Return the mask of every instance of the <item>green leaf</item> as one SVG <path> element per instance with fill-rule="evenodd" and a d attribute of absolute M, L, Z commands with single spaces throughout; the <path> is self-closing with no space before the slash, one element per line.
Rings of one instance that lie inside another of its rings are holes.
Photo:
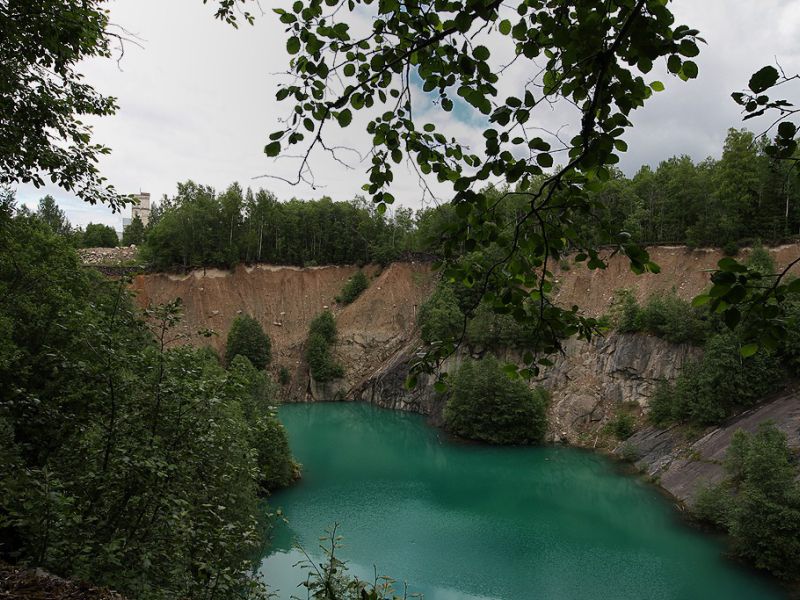
<path fill-rule="evenodd" d="M 789 139 L 794 137 L 797 131 L 796 125 L 788 121 L 784 121 L 779 124 L 778 129 L 778 136 Z"/>
<path fill-rule="evenodd" d="M 505 19 L 506 20 L 501 21 L 499 25 L 499 30 L 501 34 L 506 35 L 510 34 L 511 30 L 511 24 L 509 20 Z"/>
<path fill-rule="evenodd" d="M 265 146 L 264 151 L 268 157 L 274 157 L 278 156 L 281 150 L 281 145 L 280 141 L 275 141 Z"/>
<path fill-rule="evenodd" d="M 695 79 L 698 75 L 699 70 L 697 65 L 695 62 L 687 60 L 683 62 L 682 73 L 689 79 Z"/>
<path fill-rule="evenodd" d="M 660 81 L 653 81 L 650 85 L 651 89 L 652 89 L 657 92 L 659 92 L 664 91 L 665 87 L 663 83 Z"/>
<path fill-rule="evenodd" d="M 757 94 L 762 92 L 773 86 L 777 81 L 779 77 L 779 74 L 776 68 L 772 66 L 766 66 L 761 69 L 752 75 L 748 84 L 750 90 Z"/>
<path fill-rule="evenodd" d="M 352 121 L 352 112 L 348 109 L 344 109 L 338 113 L 336 118 L 341 128 L 347 127 Z"/>
<path fill-rule="evenodd" d="M 711 299 L 711 296 L 706 294 L 701 294 L 692 299 L 691 304 L 692 307 L 699 308 L 709 303 Z"/>
<path fill-rule="evenodd" d="M 746 270 L 746 267 L 734 259 L 730 257 L 723 257 L 717 264 L 718 268 L 723 271 L 739 272 Z"/>
<path fill-rule="evenodd" d="M 300 50 L 301 44 L 300 39 L 296 37 L 291 37 L 287 42 L 286 46 L 287 52 L 291 55 L 297 54 Z"/>
<path fill-rule="evenodd" d="M 487 47 L 480 45 L 473 50 L 473 55 L 475 59 L 481 61 L 485 61 L 489 59 L 491 53 Z"/>
<path fill-rule="evenodd" d="M 787 290 L 788 292 L 793 294 L 798 293 L 800 293 L 800 279 L 796 279 L 792 281 L 787 285 Z"/>
<path fill-rule="evenodd" d="M 743 358 L 747 358 L 754 355 L 759 349 L 759 345 L 755 343 L 752 343 L 744 345 L 740 348 L 740 354 Z"/>

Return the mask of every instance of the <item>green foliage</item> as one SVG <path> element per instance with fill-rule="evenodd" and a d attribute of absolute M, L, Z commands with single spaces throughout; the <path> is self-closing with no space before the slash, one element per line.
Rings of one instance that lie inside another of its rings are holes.
<path fill-rule="evenodd" d="M 123 232 L 122 243 L 124 246 L 141 245 L 144 240 L 145 229 L 142 221 L 139 215 L 136 215 L 124 230 Z"/>
<path fill-rule="evenodd" d="M 63 210 L 59 208 L 54 198 L 50 195 L 45 195 L 39 202 L 36 216 L 49 226 L 55 234 L 66 237 L 70 237 L 72 233 L 72 227 Z"/>
<path fill-rule="evenodd" d="M 336 326 L 333 314 L 329 311 L 324 311 L 312 320 L 309 329 L 309 335 L 306 342 L 306 351 L 305 355 L 312 377 L 319 382 L 327 382 L 341 377 L 345 374 L 343 367 L 335 361 L 331 353 L 332 348 L 336 341 Z"/>
<path fill-rule="evenodd" d="M 622 441 L 626 440 L 633 435 L 635 428 L 635 417 L 630 413 L 623 410 L 616 415 L 607 425 L 607 431 L 613 435 L 617 440 Z"/>
<path fill-rule="evenodd" d="M 103 247 L 116 247 L 119 241 L 116 232 L 111 226 L 100 224 L 89 223 L 86 228 L 81 245 L 86 248 Z"/>
<path fill-rule="evenodd" d="M 0 7 L 0 97 L 0 185 L 28 183 L 41 188 L 47 180 L 93 204 L 99 201 L 117 208 L 125 203 L 99 173 L 97 163 L 99 157 L 110 152 L 105 146 L 92 143 L 90 117 L 114 114 L 117 107 L 113 98 L 103 96 L 88 84 L 76 68 L 84 61 L 99 57 L 111 57 L 111 36 L 107 32 L 109 15 L 103 0 L 42 0 L 37 2 L 3 2 Z"/>
<path fill-rule="evenodd" d="M 722 484 L 708 488 L 701 493 L 694 508 L 696 515 L 728 530 L 732 538 L 735 552 L 753 563 L 756 567 L 767 570 L 780 577 L 794 578 L 800 570 L 800 485 L 796 480 L 796 467 L 784 433 L 770 423 L 762 423 L 756 433 L 750 434 L 740 430 L 735 433 L 728 449 L 725 464 L 727 478 Z"/>
<path fill-rule="evenodd" d="M 614 296 L 611 307 L 610 320 L 614 327 L 621 333 L 632 333 L 640 331 L 639 315 L 641 310 L 632 290 L 626 289 L 623 289 L 614 291 Z"/>
<path fill-rule="evenodd" d="M 243 415 L 250 428 L 250 445 L 256 452 L 259 472 L 258 481 L 263 490 L 270 491 L 288 486 L 296 477 L 299 469 L 292 457 L 287 435 L 283 426 L 278 420 L 274 411 L 277 390 L 264 371 L 257 368 L 243 355 L 236 355 L 228 369 L 227 383 L 237 397 L 244 398 L 241 402 Z"/>
<path fill-rule="evenodd" d="M 643 331 L 655 335 L 673 343 L 681 343 L 702 344 L 712 332 L 711 320 L 701 311 L 692 307 L 690 303 L 677 297 L 676 292 L 655 294 L 650 296 L 641 308 L 630 290 L 620 290 L 615 293 L 615 298 L 611 308 L 612 321 L 618 331 L 626 333 Z"/>
<path fill-rule="evenodd" d="M 281 366 L 279 370 L 279 374 L 278 378 L 280 385 L 285 386 L 289 384 L 291 380 L 291 375 L 289 371 L 286 366 Z"/>
<path fill-rule="evenodd" d="M 157 205 L 152 213 L 143 249 L 144 258 L 156 268 L 219 266 L 229 267 L 241 262 L 264 262 L 305 266 L 331 264 L 346 264 L 376 262 L 387 263 L 398 258 L 404 252 L 415 249 L 414 219 L 411 209 L 399 209 L 391 216 L 382 214 L 359 197 L 350 202 L 333 202 L 329 197 L 320 200 L 279 202 L 273 194 L 264 190 L 244 190 L 237 184 L 230 185 L 222 194 L 211 188 L 190 182 L 178 184 L 178 195 Z"/>
<path fill-rule="evenodd" d="M 734 333 L 722 333 L 713 336 L 705 343 L 703 356 L 699 361 L 687 363 L 674 383 L 659 386 L 651 401 L 650 419 L 657 424 L 686 421 L 699 425 L 717 424 L 737 411 L 750 407 L 780 386 L 784 376 L 778 357 L 773 354 L 761 353 L 745 359 L 740 356 L 741 341 Z"/>
<path fill-rule="evenodd" d="M 269 365 L 271 358 L 271 341 L 269 337 L 264 331 L 259 322 L 249 315 L 244 314 L 236 317 L 233 322 L 227 337 L 225 355 L 225 363 L 230 366 L 236 356 L 245 356 L 256 369 L 263 370 Z"/>
<path fill-rule="evenodd" d="M 338 523 L 335 524 L 320 537 L 320 547 L 324 553 L 324 559 L 317 564 L 308 557 L 308 553 L 301 549 L 307 558 L 298 565 L 308 573 L 306 579 L 302 584 L 307 590 L 308 600 L 405 600 L 408 596 L 404 592 L 402 596 L 395 589 L 396 581 L 386 576 L 376 576 L 373 582 L 365 582 L 349 574 L 347 562 L 340 559 L 338 554 L 343 545 L 342 536 L 338 534 Z"/>
<path fill-rule="evenodd" d="M 124 281 L 112 281 L 81 267 L 74 250 L 36 217 L 12 215 L 7 204 L 0 213 L 0 292 L 6 300 L 0 307 L 0 546 L 4 557 L 113 588 L 135 598 L 240 597 L 259 592 L 260 586 L 253 578 L 253 558 L 263 542 L 265 520 L 257 492 L 287 483 L 295 467 L 289 455 L 285 435 L 267 407 L 273 392 L 264 375 L 241 358 L 226 372 L 213 354 L 186 346 L 170 348 L 181 315 L 178 301 L 148 310 L 146 322 L 134 308 Z"/>
<path fill-rule="evenodd" d="M 365 290 L 369 287 L 369 281 L 363 271 L 359 270 L 347 281 L 336 300 L 336 301 L 346 305 L 351 303 Z"/>
<path fill-rule="evenodd" d="M 794 298 L 785 302 L 783 306 L 783 310 L 784 322 L 786 326 L 786 334 L 781 344 L 780 351 L 782 362 L 792 375 L 800 375 L 800 300 Z"/>
<path fill-rule="evenodd" d="M 760 244 L 753 246 L 746 259 L 745 264 L 749 269 L 758 273 L 763 277 L 771 277 L 776 273 L 776 269 L 774 261 L 769 251 Z"/>
<path fill-rule="evenodd" d="M 463 341 L 473 346 L 494 349 L 516 348 L 526 350 L 535 345 L 537 327 L 529 321 L 519 323 L 511 314 L 499 313 L 483 301 L 473 308 L 472 303 L 478 299 L 470 288 L 440 282 L 429 298 L 420 306 L 417 317 L 422 339 L 428 343 L 447 341 L 454 342 L 464 333 Z M 465 330 L 465 310 L 470 311 L 470 317 L 466 319 Z"/>
<path fill-rule="evenodd" d="M 452 287 L 444 284 L 439 284 L 431 295 L 419 308 L 417 319 L 422 339 L 429 343 L 436 341 L 456 339 L 462 331 L 464 323 L 464 316 L 458 305 L 458 301 Z"/>
<path fill-rule="evenodd" d="M 728 242 L 722 246 L 722 250 L 725 255 L 731 257 L 735 257 L 739 252 L 739 247 L 738 243 L 734 242 Z"/>
<path fill-rule="evenodd" d="M 448 400 L 444 415 L 447 428 L 458 436 L 499 444 L 519 444 L 538 443 L 543 442 L 547 427 L 546 411 L 548 402 L 547 393 L 542 389 L 530 390 L 523 380 L 509 378 L 495 356 L 489 355 L 478 361 L 466 360 L 452 377 L 452 395 Z"/>
<path fill-rule="evenodd" d="M 395 202 L 391 190 L 396 165 L 408 160 L 422 173 L 452 187 L 450 217 L 439 239 L 444 258 L 496 246 L 499 260 L 487 269 L 483 261 L 449 262 L 444 279 L 476 287 L 491 307 L 539 331 L 526 361 L 531 374 L 538 371 L 537 356 L 559 349 L 562 337 L 578 334 L 587 339 L 599 330 L 597 321 L 548 302 L 554 283 L 551 266 L 575 247 L 581 249 L 578 260 L 593 269 L 605 266 L 595 244 L 608 241 L 628 257 L 635 272 L 659 271 L 646 252 L 634 243 L 629 232 L 601 231 L 588 240 L 574 224 L 589 222 L 604 204 L 589 197 L 613 176 L 613 166 L 627 147 L 622 139 L 632 122 L 631 116 L 665 85 L 642 77 L 658 64 L 683 81 L 697 77 L 698 31 L 676 23 L 666 3 L 570 4 L 516 1 L 510 5 L 495 1 L 483 4 L 456 2 L 443 9 L 353 0 L 338 12 L 335 26 L 329 25 L 324 0 L 302 0 L 291 10 L 277 9 L 285 28 L 293 79 L 277 89 L 276 98 L 291 104 L 298 117 L 270 135 L 264 151 L 270 156 L 299 152 L 306 157 L 326 148 L 325 132 L 360 122 L 353 115 L 362 110 L 373 115 L 366 125 L 371 157 L 364 189 L 381 211 Z M 457 108 L 485 122 L 481 144 L 465 146 L 467 140 L 445 137 L 426 113 L 423 121 L 412 107 L 406 78 L 412 71 L 442 117 Z M 536 121 L 544 107 L 558 101 L 577 107 L 574 136 L 566 145 L 562 166 L 554 167 L 557 156 L 549 138 L 522 136 L 518 129 Z M 504 54 L 473 41 L 481 30 L 492 36 L 516 58 L 514 67 L 536 74 L 532 80 L 501 93 L 498 85 Z M 431 373 L 436 362 L 452 351 L 452 344 L 430 344 L 427 355 L 413 369 Z M 518 210 L 506 227 L 496 219 L 499 210 L 514 203 Z M 510 192 L 495 198 L 486 182 L 501 177 Z M 353 27 L 356 13 L 370 15 L 368 30 Z M 634 200 L 630 194 L 614 192 L 622 211 Z M 312 175 L 304 162 L 295 179 L 310 182 Z M 546 102 L 532 92 L 540 89 Z"/>

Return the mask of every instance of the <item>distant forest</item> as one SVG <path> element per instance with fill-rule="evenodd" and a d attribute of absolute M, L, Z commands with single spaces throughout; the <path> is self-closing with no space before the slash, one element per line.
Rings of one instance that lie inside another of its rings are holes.
<path fill-rule="evenodd" d="M 229 267 L 244 261 L 309 266 L 325 264 L 388 263 L 410 252 L 439 253 L 441 240 L 459 207 L 448 203 L 416 211 L 402 207 L 382 214 L 364 198 L 337 202 L 330 199 L 280 202 L 274 194 L 264 190 L 253 191 L 234 184 L 220 194 L 210 187 L 188 182 L 178 185 L 178 194 L 155 205 L 147 228 L 136 222 L 127 230 L 122 243 L 142 245 L 142 257 L 155 268 Z M 630 179 L 617 170 L 598 188 L 585 191 L 586 204 L 582 211 L 559 215 L 579 237 L 584 234 L 597 243 L 612 243 L 627 239 L 644 244 L 679 244 L 722 247 L 733 255 L 738 246 L 758 242 L 769 244 L 780 243 L 800 234 L 800 180 L 787 162 L 771 160 L 764 151 L 766 141 L 745 130 L 730 129 L 719 160 L 709 158 L 696 164 L 687 156 L 674 157 L 660 163 L 655 170 L 645 165 Z M 496 201 L 489 208 L 499 235 L 509 235 L 528 197 L 506 189 L 496 189 L 488 196 Z M 61 216 L 53 216 L 52 206 L 46 211 L 54 229 L 86 245 L 97 238 L 91 225 L 79 236 Z"/>

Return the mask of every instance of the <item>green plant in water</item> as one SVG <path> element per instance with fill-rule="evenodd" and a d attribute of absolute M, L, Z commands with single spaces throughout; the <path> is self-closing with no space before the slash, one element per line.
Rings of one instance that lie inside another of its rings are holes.
<path fill-rule="evenodd" d="M 371 583 L 363 581 L 349 574 L 347 562 L 339 558 L 338 553 L 342 546 L 342 536 L 338 534 L 339 523 L 335 523 L 320 539 L 320 547 L 324 556 L 322 561 L 314 561 L 303 547 L 299 547 L 305 558 L 297 564 L 306 571 L 306 580 L 299 584 L 306 588 L 308 600 L 402 600 L 419 597 L 416 593 L 409 595 L 405 583 L 401 594 L 396 591 L 396 580 L 386 576 L 376 576 Z"/>

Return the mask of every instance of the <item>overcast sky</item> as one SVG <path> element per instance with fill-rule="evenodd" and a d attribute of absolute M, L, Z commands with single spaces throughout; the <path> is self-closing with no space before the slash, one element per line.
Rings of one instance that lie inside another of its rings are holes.
<path fill-rule="evenodd" d="M 149 191 L 154 199 L 174 194 L 176 182 L 190 179 L 222 190 L 234 180 L 246 186 L 268 188 L 282 199 L 330 196 L 339 201 L 353 198 L 366 180 L 365 167 L 353 156 L 354 170 L 348 170 L 320 154 L 313 163 L 316 186 L 292 185 L 260 175 L 291 175 L 296 164 L 291 158 L 268 160 L 262 152 L 270 132 L 279 128 L 278 119 L 287 113 L 287 105 L 277 105 L 274 94 L 288 63 L 283 28 L 270 8 L 283 3 L 260 1 L 267 13 L 258 16 L 255 27 L 243 26 L 237 30 L 211 18 L 213 8 L 195 0 L 115 0 L 111 3 L 112 21 L 138 36 L 142 48 L 129 43 L 119 66 L 110 60 L 88 62 L 82 70 L 99 91 L 117 97 L 120 108 L 117 114 L 94 122 L 95 140 L 112 147 L 112 154 L 102 160 L 101 171 L 121 193 Z M 745 86 L 751 73 L 777 58 L 788 72 L 800 72 L 800 0 L 674 0 L 672 5 L 678 21 L 699 29 L 709 45 L 701 47 L 699 80 L 686 82 L 652 72 L 648 78 L 663 80 L 667 87 L 633 116 L 635 126 L 626 138 L 630 147 L 620 166 L 631 175 L 643 164 L 655 165 L 674 154 L 687 154 L 697 160 L 719 155 L 727 128 L 741 125 L 741 116 L 729 93 Z M 17 192 L 18 199 L 32 207 L 45 192 L 54 195 L 74 225 L 103 221 L 120 229 L 121 217 L 102 207 L 93 207 L 56 188 L 37 189 L 21 185 Z M 415 177 L 402 168 L 396 175 L 395 195 L 400 203 L 417 208 L 423 197 Z M 480 139 L 481 123 L 471 119 L 461 120 L 457 110 L 445 121 L 437 115 L 438 125 L 468 141 Z M 365 151 L 367 138 L 355 129 L 363 121 L 356 121 L 338 138 Z M 570 115 L 556 111 L 539 115 L 541 125 L 552 130 L 568 123 Z M 508 74 L 499 86 L 511 91 L 523 75 Z"/>

